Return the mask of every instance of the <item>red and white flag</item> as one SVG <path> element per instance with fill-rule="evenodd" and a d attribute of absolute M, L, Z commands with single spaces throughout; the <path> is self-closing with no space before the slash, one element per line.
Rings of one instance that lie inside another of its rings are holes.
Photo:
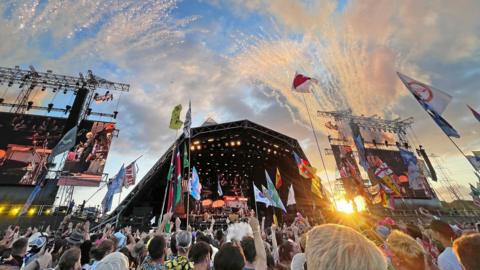
<path fill-rule="evenodd" d="M 134 161 L 127 166 L 125 167 L 124 186 L 124 187 L 128 188 L 130 186 L 134 185 L 136 181 L 137 167 L 136 162 Z"/>
<path fill-rule="evenodd" d="M 316 80 L 299 73 L 295 73 L 295 74 L 292 85 L 292 90 L 295 91 L 302 93 L 306 93 L 310 92 L 310 90 L 311 84 L 315 82 Z"/>
<path fill-rule="evenodd" d="M 451 96 L 443 91 L 436 88 L 423 83 L 409 77 L 397 71 L 398 76 L 404 84 L 415 97 L 419 100 L 428 105 L 429 108 L 433 110 L 440 115 L 442 114 L 452 98 Z"/>

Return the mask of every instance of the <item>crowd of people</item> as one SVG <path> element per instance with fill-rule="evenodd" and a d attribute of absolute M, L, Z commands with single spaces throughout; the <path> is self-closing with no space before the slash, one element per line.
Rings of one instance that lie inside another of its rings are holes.
<path fill-rule="evenodd" d="M 480 270 L 480 257 L 476 256 L 480 248 L 480 234 L 472 228 L 454 226 L 441 220 L 433 219 L 427 226 L 397 222 L 390 218 L 379 219 L 367 229 L 359 227 L 336 224 L 324 224 L 312 226 L 308 219 L 299 214 L 291 224 L 265 226 L 265 218 L 257 219 L 253 213 L 247 222 L 230 223 L 227 230 L 214 230 L 215 219 L 211 220 L 210 227 L 200 230 L 193 229 L 178 218 L 173 221 L 171 212 L 163 216 L 161 224 L 148 232 L 141 232 L 130 227 L 116 228 L 107 224 L 104 228 L 94 231 L 90 230 L 89 222 L 72 223 L 70 214 L 66 216 L 58 228 L 53 231 L 48 227 L 40 232 L 35 228 L 28 228 L 22 231 L 19 227 L 9 227 L 4 233 L 0 242 L 0 270 L 7 269 L 109 270 L 118 269 L 156 270 L 165 269 L 185 270 L 192 269 L 198 270 L 289 269 L 295 270 L 306 269 L 339 269 L 346 270 L 355 269 L 384 270 L 388 269 L 403 270 Z"/>

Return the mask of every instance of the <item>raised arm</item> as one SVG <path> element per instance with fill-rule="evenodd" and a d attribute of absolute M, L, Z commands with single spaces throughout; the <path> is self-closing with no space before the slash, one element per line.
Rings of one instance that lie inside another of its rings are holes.
<path fill-rule="evenodd" d="M 252 229 L 253 233 L 255 247 L 256 253 L 255 265 L 255 269 L 260 270 L 266 270 L 267 268 L 267 260 L 266 253 L 260 229 L 259 221 L 256 217 L 252 216 L 249 220 L 249 223 Z"/>
<path fill-rule="evenodd" d="M 277 225 L 273 224 L 272 223 L 271 230 L 272 246 L 272 250 L 275 263 L 276 262 L 278 262 L 279 258 L 278 250 L 278 246 L 276 238 L 276 233 Z"/>

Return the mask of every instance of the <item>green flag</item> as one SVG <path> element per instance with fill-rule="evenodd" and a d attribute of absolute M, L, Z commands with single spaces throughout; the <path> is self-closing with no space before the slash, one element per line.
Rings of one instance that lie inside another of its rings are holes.
<path fill-rule="evenodd" d="M 184 145 L 183 162 L 183 166 L 184 170 L 185 168 L 189 168 L 190 165 L 189 164 L 188 150 L 187 141 Z"/>
<path fill-rule="evenodd" d="M 177 130 L 180 129 L 183 123 L 180 119 L 180 114 L 182 109 L 182 105 L 180 104 L 176 106 L 175 106 L 172 112 L 169 128 Z"/>
<path fill-rule="evenodd" d="M 265 173 L 267 182 L 267 186 L 270 197 L 274 204 L 273 206 L 274 206 L 281 209 L 285 212 L 286 212 L 286 210 L 276 189 L 266 170 L 265 169 Z"/>

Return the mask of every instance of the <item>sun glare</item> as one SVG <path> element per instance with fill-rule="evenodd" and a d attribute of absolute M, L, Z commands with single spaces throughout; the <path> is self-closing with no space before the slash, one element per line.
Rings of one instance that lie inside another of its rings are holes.
<path fill-rule="evenodd" d="M 354 208 L 352 203 L 347 201 L 343 198 L 341 199 L 336 201 L 336 207 L 337 211 L 338 211 L 349 214 L 354 213 Z M 354 198 L 355 203 L 357 207 L 357 211 L 361 212 L 364 211 L 365 211 L 365 202 L 363 198 L 364 197 L 358 196 Z"/>

